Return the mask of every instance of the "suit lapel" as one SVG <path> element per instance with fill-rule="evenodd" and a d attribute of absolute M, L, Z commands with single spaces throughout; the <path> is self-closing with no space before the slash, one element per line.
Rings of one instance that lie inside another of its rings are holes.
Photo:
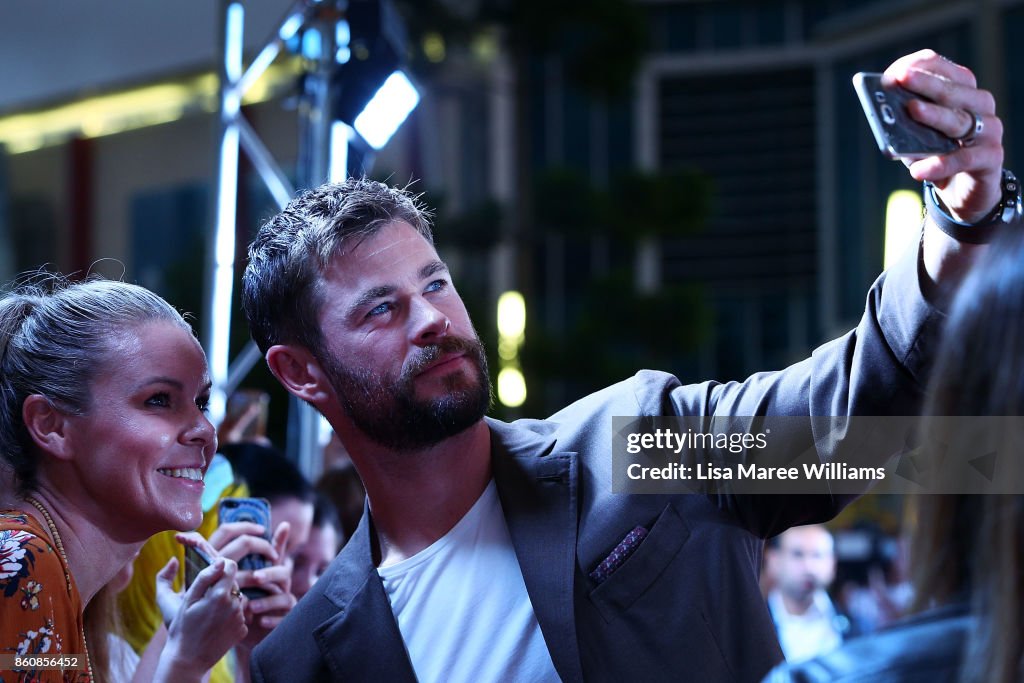
<path fill-rule="evenodd" d="M 494 477 L 512 542 L 537 619 L 559 677 L 567 683 L 583 681 L 575 623 L 574 590 L 578 510 L 576 453 L 553 450 L 553 440 L 507 424 L 488 420 L 492 433 L 492 462 Z M 380 680 L 415 683 L 415 675 L 388 600 L 372 560 L 370 515 L 364 511 L 363 519 L 334 565 L 323 595 L 339 609 L 316 628 L 313 635 L 334 680 Z"/>
<path fill-rule="evenodd" d="M 332 680 L 378 680 L 415 683 L 415 675 L 389 602 L 372 560 L 371 541 L 372 525 L 365 509 L 360 524 L 334 564 L 324 596 L 339 609 L 318 626 L 313 634 L 324 660 L 332 673 Z"/>
<path fill-rule="evenodd" d="M 582 681 L 582 674 L 575 624 L 574 596 L 575 556 L 578 511 L 576 453 L 553 450 L 553 441 L 535 433 L 503 423 L 488 420 L 492 433 L 492 464 L 495 481 L 514 548 L 532 604 L 555 667 L 563 681 Z"/>

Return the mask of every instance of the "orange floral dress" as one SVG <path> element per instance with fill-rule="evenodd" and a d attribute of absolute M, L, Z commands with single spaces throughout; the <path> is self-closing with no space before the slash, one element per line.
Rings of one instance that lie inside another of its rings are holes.
<path fill-rule="evenodd" d="M 90 683 L 83 629 L 83 605 L 73 578 L 69 588 L 64 561 L 53 546 L 49 533 L 34 517 L 18 510 L 0 510 L 0 683 Z M 56 668 L 28 667 L 13 669 L 13 657 L 53 656 L 60 655 L 78 655 L 79 670 L 62 670 Z"/>

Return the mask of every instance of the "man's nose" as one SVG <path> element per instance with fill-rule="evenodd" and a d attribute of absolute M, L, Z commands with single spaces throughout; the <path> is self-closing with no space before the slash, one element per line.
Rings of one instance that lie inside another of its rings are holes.
<path fill-rule="evenodd" d="M 450 326 L 450 321 L 444 313 L 429 302 L 422 298 L 417 298 L 412 305 L 411 324 L 413 342 L 420 345 L 427 345 L 436 343 L 442 337 L 446 335 Z"/>

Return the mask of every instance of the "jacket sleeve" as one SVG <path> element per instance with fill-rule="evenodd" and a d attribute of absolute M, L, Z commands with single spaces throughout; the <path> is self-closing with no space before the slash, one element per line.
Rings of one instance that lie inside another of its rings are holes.
<path fill-rule="evenodd" d="M 708 382 L 685 386 L 677 382 L 657 399 L 637 393 L 642 415 L 699 416 L 708 430 L 727 423 L 729 431 L 757 431 L 774 426 L 769 448 L 757 454 L 758 461 L 770 464 L 839 462 L 853 466 L 883 466 L 893 455 L 905 451 L 912 442 L 932 360 L 945 315 L 923 295 L 920 246 L 878 278 L 869 291 L 864 313 L 856 329 L 816 349 L 808 359 L 782 370 L 755 374 L 742 382 Z M 790 526 L 830 518 L 872 482 L 845 482 L 840 486 L 826 482 L 810 488 L 807 496 L 749 493 L 733 495 L 727 487 L 710 496 L 716 505 L 739 517 L 748 528 L 762 536 L 775 535 Z"/>

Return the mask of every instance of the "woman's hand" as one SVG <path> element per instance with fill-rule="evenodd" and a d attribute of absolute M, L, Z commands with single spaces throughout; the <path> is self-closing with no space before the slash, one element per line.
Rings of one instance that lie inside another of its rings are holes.
<path fill-rule="evenodd" d="M 257 570 L 238 572 L 237 579 L 240 587 L 261 589 L 266 595 L 246 602 L 245 619 L 248 626 L 248 634 L 237 645 L 237 660 L 236 681 L 248 681 L 249 656 L 252 650 L 287 614 L 297 602 L 290 590 L 292 562 L 284 553 L 290 528 L 287 522 L 279 523 L 270 542 L 262 537 L 265 528 L 257 524 L 239 522 L 221 525 L 210 539 L 210 543 L 223 555 L 237 560 L 252 552 L 264 555 L 269 561 L 269 565 Z"/>
<path fill-rule="evenodd" d="M 182 593 L 174 591 L 172 584 L 178 568 L 178 559 L 173 557 L 157 576 L 157 601 L 167 623 L 168 639 L 161 655 L 155 679 L 169 681 L 200 680 L 206 672 L 247 634 L 244 599 L 236 581 L 238 573 L 237 564 L 229 558 L 221 557 L 197 534 L 191 532 L 176 536 L 182 544 L 200 546 L 209 555 L 214 558 L 212 564 L 201 571 L 191 586 Z"/>

